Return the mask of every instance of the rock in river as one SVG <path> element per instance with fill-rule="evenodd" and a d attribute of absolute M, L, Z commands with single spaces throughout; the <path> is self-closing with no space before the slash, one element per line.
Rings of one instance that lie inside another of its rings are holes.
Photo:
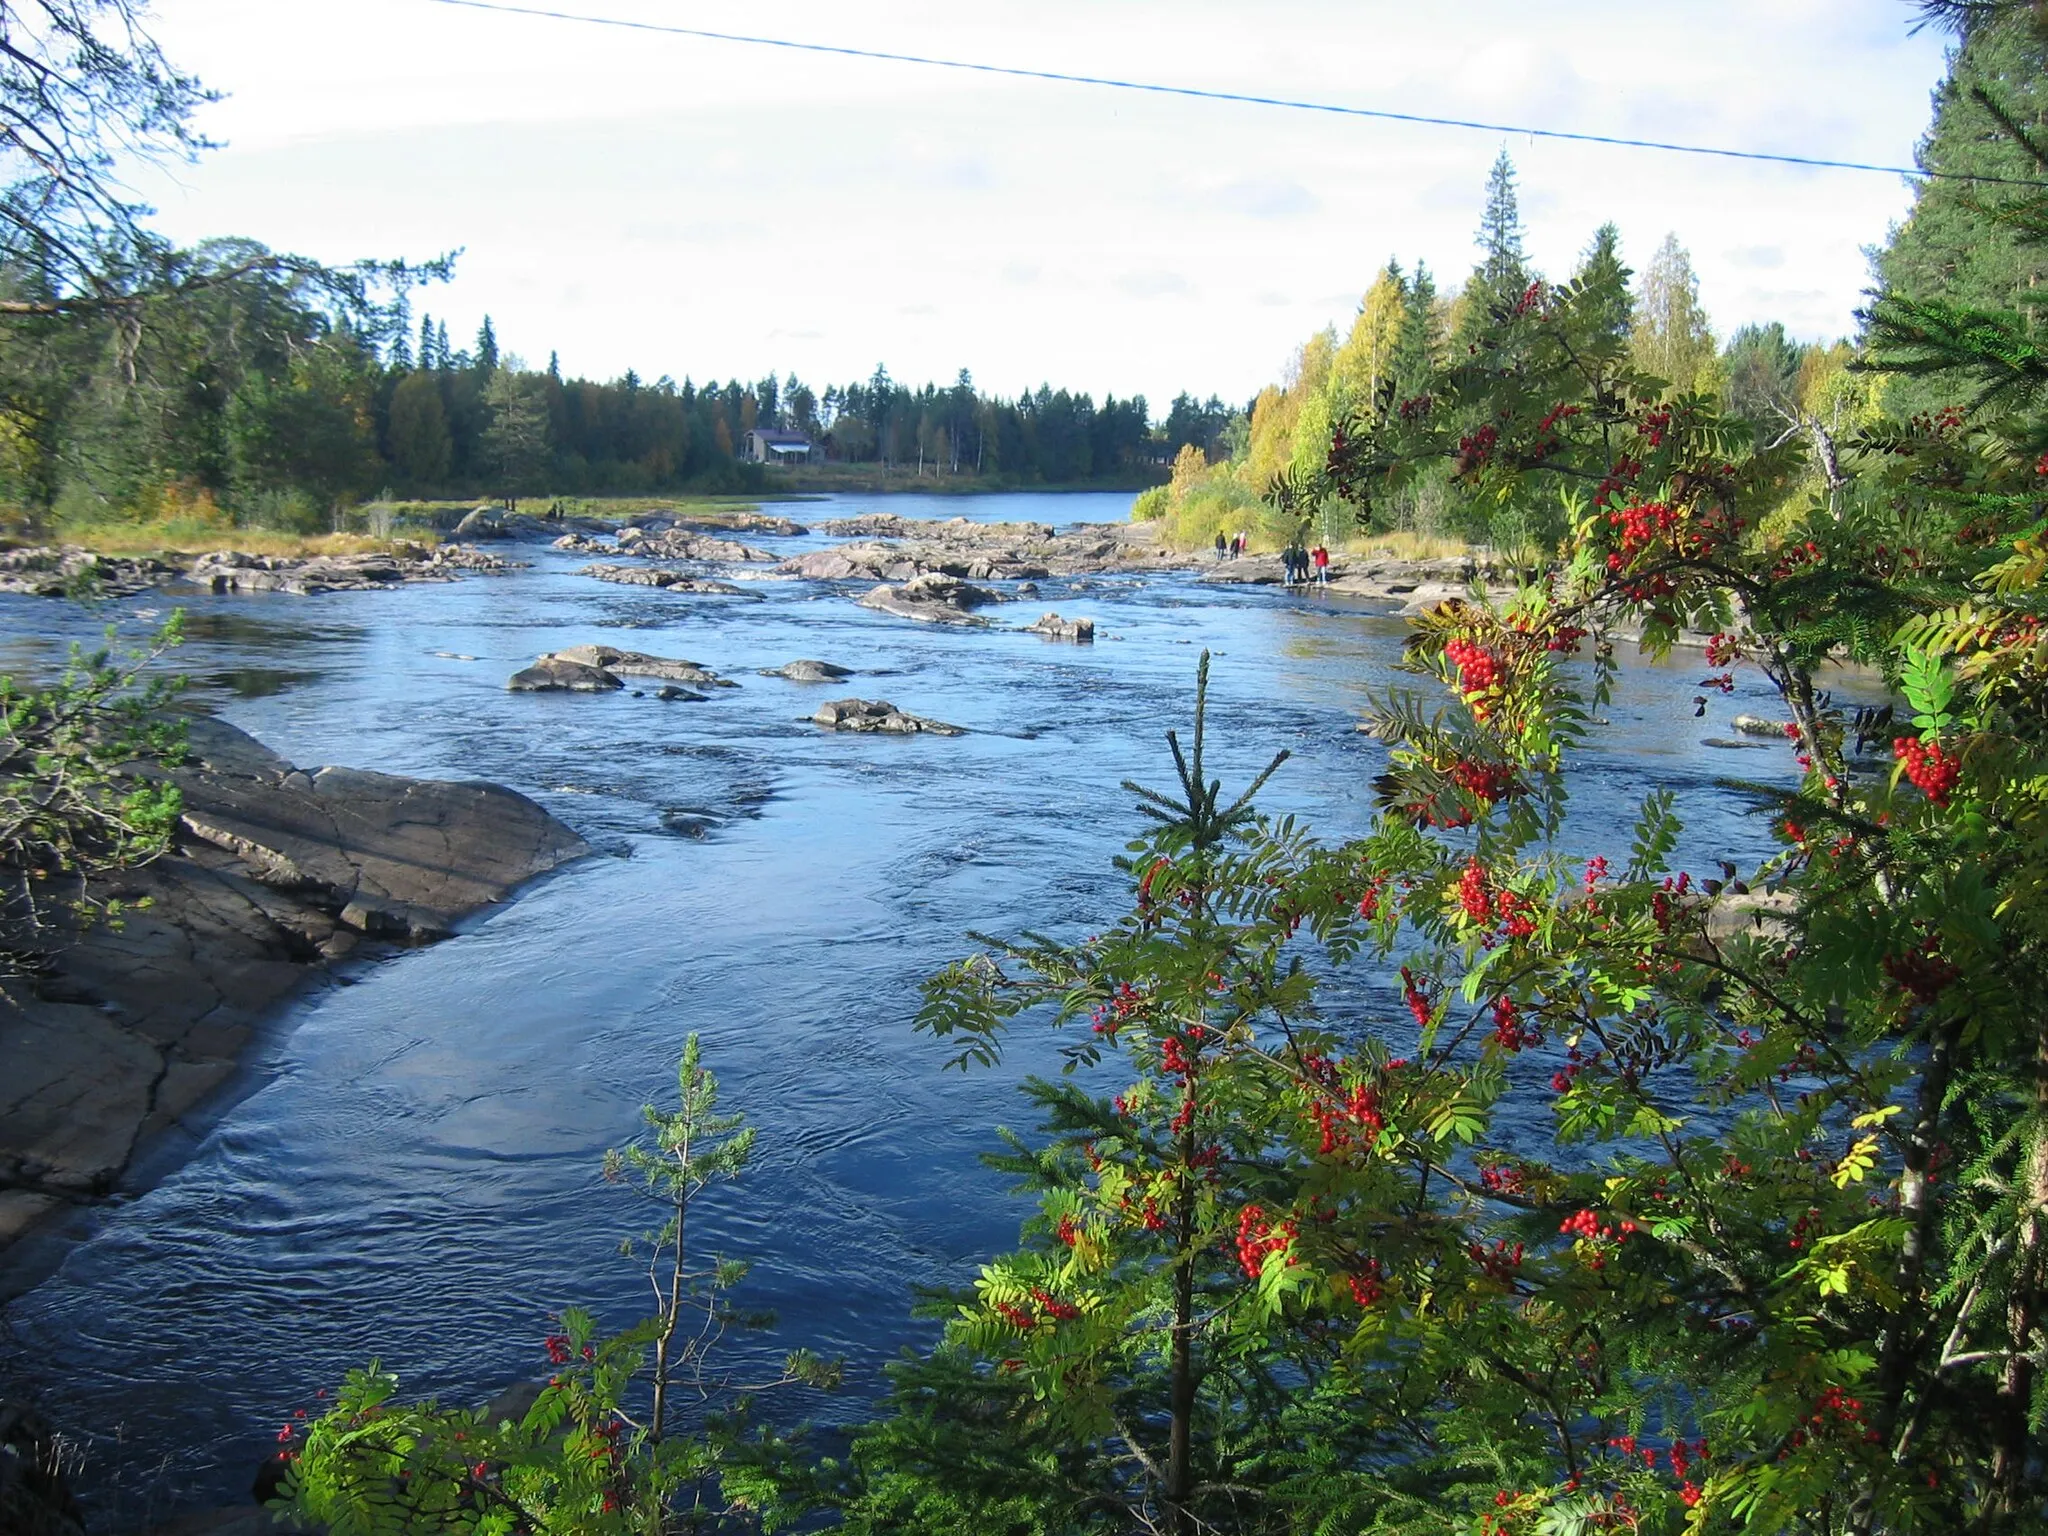
<path fill-rule="evenodd" d="M 225 723 L 197 718 L 189 724 L 191 759 L 168 774 L 184 792 L 184 811 L 171 853 L 111 880 L 98 895 L 128 902 L 122 923 L 51 935 L 32 975 L 11 979 L 0 1012 L 0 1247 L 61 1205 L 105 1194 L 116 1185 L 147 1137 L 170 1128 L 231 1077 L 262 1018 L 321 968 L 371 939 L 412 945 L 446 938 L 459 917 L 504 898 L 520 883 L 589 851 L 581 839 L 526 797 L 490 784 L 425 781 L 345 768 L 300 770 Z"/>
<path fill-rule="evenodd" d="M 678 527 L 652 529 L 627 525 L 619 530 L 615 541 L 620 552 L 647 557 L 712 562 L 771 562 L 779 558 L 772 553 L 735 541 L 690 532 Z"/>
<path fill-rule="evenodd" d="M 781 677 L 794 681 L 810 683 L 815 682 L 837 682 L 853 675 L 851 669 L 816 660 L 800 659 L 775 669 L 764 669 L 760 675 Z"/>
<path fill-rule="evenodd" d="M 965 624 L 987 623 L 972 612 L 974 608 L 1003 600 L 1001 594 L 939 572 L 925 572 L 898 586 L 878 585 L 859 598 L 860 605 L 895 615 L 926 622 Z"/>
<path fill-rule="evenodd" d="M 648 677 L 700 687 L 738 687 L 736 683 L 717 674 L 699 663 L 684 659 L 668 658 L 596 644 L 571 646 L 552 654 L 552 659 L 602 668 L 619 677 Z"/>
<path fill-rule="evenodd" d="M 649 586 L 672 592 L 706 595 L 716 595 L 759 600 L 760 595 L 724 581 L 691 576 L 683 572 L 664 568 L 595 564 L 582 569 L 578 574 L 617 584 Z"/>
<path fill-rule="evenodd" d="M 615 690 L 624 687 L 621 678 L 602 666 L 570 660 L 558 655 L 548 655 L 540 658 L 532 665 L 514 674 L 505 685 L 512 691 L 553 691 L 598 692 Z"/>
<path fill-rule="evenodd" d="M 1084 617 L 1068 621 L 1056 612 L 1046 612 L 1034 623 L 1026 627 L 1029 632 L 1037 633 L 1048 638 L 1090 643 L 1094 640 L 1095 628 L 1093 619 Z"/>
<path fill-rule="evenodd" d="M 858 732 L 880 732 L 904 734 L 924 733 L 953 736 L 964 734 L 963 728 L 903 712 L 889 701 L 848 698 L 822 705 L 810 718 L 813 722 L 831 729 Z"/>

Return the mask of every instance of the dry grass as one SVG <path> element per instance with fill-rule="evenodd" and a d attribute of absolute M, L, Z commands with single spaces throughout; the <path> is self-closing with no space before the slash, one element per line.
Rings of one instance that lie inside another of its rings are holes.
<path fill-rule="evenodd" d="M 310 535 L 181 519 L 144 522 L 61 523 L 43 541 L 76 545 L 100 554 L 119 555 L 197 554 L 215 551 L 234 550 L 256 555 L 300 558 L 390 551 L 396 542 L 437 543 L 433 533 L 410 533 L 404 540 L 349 533 Z"/>
<path fill-rule="evenodd" d="M 1341 552 L 1350 558 L 1389 558 L 1407 560 L 1424 560 L 1461 557 L 1474 553 L 1474 546 L 1456 538 L 1403 530 L 1358 536 L 1345 542 Z"/>

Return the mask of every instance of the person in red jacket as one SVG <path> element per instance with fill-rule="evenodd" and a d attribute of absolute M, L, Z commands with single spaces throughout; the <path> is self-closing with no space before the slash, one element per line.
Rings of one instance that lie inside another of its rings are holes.
<path fill-rule="evenodd" d="M 1316 578 L 1319 585 L 1326 586 L 1329 561 L 1329 554 L 1326 547 L 1319 543 L 1311 552 L 1311 559 L 1314 566 Z"/>

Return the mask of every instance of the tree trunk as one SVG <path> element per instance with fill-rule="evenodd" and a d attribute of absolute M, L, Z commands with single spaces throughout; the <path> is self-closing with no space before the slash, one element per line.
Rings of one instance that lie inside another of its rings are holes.
<path fill-rule="evenodd" d="M 1176 1232 L 1180 1258 L 1174 1273 L 1174 1313 L 1171 1341 L 1169 1402 L 1170 1422 L 1166 1496 L 1170 1532 L 1175 1536 L 1192 1536 L 1196 1523 L 1187 1503 L 1192 1484 L 1191 1433 L 1195 1396 L 1195 1380 L 1192 1353 L 1194 1272 L 1193 1237 L 1194 1209 L 1191 1162 L 1194 1151 L 1192 1130 L 1181 1135 L 1181 1163 L 1184 1175 L 1178 1201 Z"/>
<path fill-rule="evenodd" d="M 2020 1179 L 2026 1203 L 2019 1222 L 2015 1269 L 2007 1308 L 2009 1357 L 1998 1390 L 1999 1442 L 1993 1460 L 1992 1480 L 1998 1505 L 2003 1513 L 2018 1514 L 2022 1505 L 2022 1486 L 2029 1449 L 2029 1424 L 2036 1374 L 2032 1357 L 2032 1336 L 2041 1319 L 2044 1275 L 2044 1216 L 2048 1216 L 2048 1020 L 2042 1021 L 2037 1038 L 2035 1112 L 2037 1125 Z"/>

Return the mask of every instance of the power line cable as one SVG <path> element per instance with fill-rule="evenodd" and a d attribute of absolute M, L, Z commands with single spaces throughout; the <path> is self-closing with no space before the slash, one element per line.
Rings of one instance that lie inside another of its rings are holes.
<path fill-rule="evenodd" d="M 431 4 L 754 46 L 985 74 L 1437 127 L 1738 160 L 2041 189 L 2048 184 L 2034 179 L 1978 175 L 1818 157 L 1677 143 L 1488 122 L 1193 87 L 976 62 L 575 13 L 487 0 L 428 0 Z"/>

